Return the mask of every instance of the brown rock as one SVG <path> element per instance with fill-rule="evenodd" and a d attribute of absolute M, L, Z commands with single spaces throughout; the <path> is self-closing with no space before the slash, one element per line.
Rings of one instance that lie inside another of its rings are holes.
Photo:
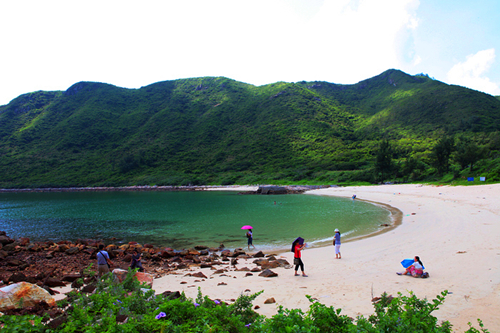
<path fill-rule="evenodd" d="M 68 249 L 64 252 L 68 255 L 72 255 L 77 253 L 81 250 L 77 247 L 72 247 Z"/>
<path fill-rule="evenodd" d="M 265 270 L 259 274 L 259 276 L 266 277 L 277 277 L 278 275 L 278 274 L 274 272 L 269 269 L 267 269 Z"/>
<path fill-rule="evenodd" d="M 258 252 L 253 255 L 254 258 L 262 258 L 266 255 L 261 251 Z"/>
<path fill-rule="evenodd" d="M 251 269 L 251 272 L 259 272 L 262 270 L 258 267 L 255 267 Z"/>
<path fill-rule="evenodd" d="M 239 271 L 249 271 L 251 270 L 247 267 L 243 267 L 235 270 Z"/>
<path fill-rule="evenodd" d="M 246 273 L 245 277 L 252 276 L 253 276 L 253 274 L 249 272 L 247 273 Z"/>
<path fill-rule="evenodd" d="M 73 273 L 75 274 L 69 274 L 65 275 L 62 279 L 62 281 L 72 282 L 78 279 L 83 278 L 82 274 L 78 273 Z"/>
<path fill-rule="evenodd" d="M 50 306 L 55 306 L 56 303 L 53 297 L 44 289 L 32 284 L 25 282 L 20 282 L 1 288 L 0 289 L 0 311 L 5 311 L 10 309 L 34 306 L 42 301 L 46 302 Z"/>
<path fill-rule="evenodd" d="M 66 284 L 60 280 L 50 277 L 45 280 L 45 285 L 49 286 L 50 287 L 62 287 L 66 286 Z"/>
<path fill-rule="evenodd" d="M 276 303 L 275 299 L 272 297 L 270 298 L 269 298 L 263 303 L 266 304 L 271 304 Z"/>
<path fill-rule="evenodd" d="M 211 264 L 207 263 L 201 263 L 200 266 L 200 268 L 211 268 L 212 266 Z"/>
<path fill-rule="evenodd" d="M 27 281 L 27 279 L 26 275 L 21 272 L 16 272 L 10 276 L 8 280 L 8 282 L 15 283 L 21 282 L 23 281 Z"/>
<path fill-rule="evenodd" d="M 227 285 L 227 283 L 223 282 L 221 282 L 217 284 L 218 286 L 223 285 Z"/>
<path fill-rule="evenodd" d="M 90 293 L 94 292 L 95 288 L 96 290 L 96 285 L 94 284 L 90 284 L 85 286 L 81 289 L 81 292 L 86 293 Z"/>
<path fill-rule="evenodd" d="M 140 272 L 136 272 L 135 275 L 134 275 L 141 284 L 145 284 L 149 287 L 152 288 L 154 279 L 152 275 L 148 273 Z"/>
<path fill-rule="evenodd" d="M 49 328 L 53 329 L 51 330 L 56 330 L 60 325 L 64 324 L 67 320 L 67 316 L 59 316 L 48 323 Z"/>
<path fill-rule="evenodd" d="M 227 270 L 220 269 L 216 270 L 213 274 L 221 274 L 227 272 L 225 271 Z"/>
<path fill-rule="evenodd" d="M 0 235 L 0 243 L 5 246 L 6 244 L 13 243 L 14 241 L 14 239 L 12 239 L 9 237 L 5 235 Z"/>
<path fill-rule="evenodd" d="M 260 306 L 258 305 L 257 304 L 254 308 L 255 310 L 260 309 Z"/>
<path fill-rule="evenodd" d="M 19 239 L 19 244 L 22 246 L 26 246 L 30 243 L 30 239 L 25 237 L 23 237 Z"/>
<path fill-rule="evenodd" d="M 207 277 L 201 272 L 198 272 L 194 273 L 190 276 L 203 278 L 207 279 Z"/>

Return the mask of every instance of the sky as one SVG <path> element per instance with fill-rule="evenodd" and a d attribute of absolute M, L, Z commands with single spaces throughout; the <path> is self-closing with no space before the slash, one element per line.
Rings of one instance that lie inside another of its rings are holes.
<path fill-rule="evenodd" d="M 19 95 L 40 90 L 48 91 L 63 90 L 80 81 L 102 82 L 125 88 L 139 88 L 156 82 L 194 77 L 221 76 L 259 86 L 275 82 L 324 81 L 340 84 L 353 84 L 377 75 L 389 69 L 399 69 L 411 75 L 422 73 L 445 83 L 458 85 L 500 96 L 500 1 L 494 0 L 201 0 L 118 0 L 81 1 L 27 0 L 4 1 L 0 0 L 0 105 L 7 104 Z"/>

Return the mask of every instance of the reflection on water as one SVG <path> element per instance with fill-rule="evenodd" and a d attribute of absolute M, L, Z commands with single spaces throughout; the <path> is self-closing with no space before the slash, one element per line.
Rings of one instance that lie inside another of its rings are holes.
<path fill-rule="evenodd" d="M 284 195 L 280 196 L 242 195 L 232 192 L 66 192 L 61 193 L 0 193 L 0 228 L 13 238 L 28 237 L 32 240 L 72 240 L 90 238 L 108 240 L 115 237 L 114 243 L 134 241 L 172 247 L 178 249 L 198 245 L 217 246 L 221 243 L 230 248 L 246 246 L 246 238 L 241 226 L 248 224 L 254 226 L 254 244 L 261 250 L 288 248 L 288 244 L 300 235 L 311 245 L 332 239 L 334 229 L 339 228 L 344 238 L 354 237 L 376 231 L 382 223 L 390 223 L 389 211 L 364 202 L 347 199 L 307 195 Z"/>

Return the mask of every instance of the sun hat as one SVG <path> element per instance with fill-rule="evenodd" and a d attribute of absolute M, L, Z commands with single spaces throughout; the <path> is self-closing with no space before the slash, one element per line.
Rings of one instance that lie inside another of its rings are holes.
<path fill-rule="evenodd" d="M 339 229 L 335 229 L 334 232 L 339 232 Z"/>

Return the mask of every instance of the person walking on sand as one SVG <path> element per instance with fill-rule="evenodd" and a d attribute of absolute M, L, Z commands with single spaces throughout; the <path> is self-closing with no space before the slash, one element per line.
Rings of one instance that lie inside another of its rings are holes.
<path fill-rule="evenodd" d="M 247 234 L 246 232 L 246 236 L 248 240 L 248 250 L 250 250 L 250 246 L 252 246 L 255 250 L 255 246 L 253 244 L 253 233 L 252 229 L 248 229 Z"/>
<path fill-rule="evenodd" d="M 292 244 L 292 246 L 291 251 L 295 253 L 294 254 L 295 276 L 299 276 L 298 271 L 299 266 L 301 269 L 302 275 L 303 277 L 307 277 L 304 270 L 304 265 L 301 259 L 301 251 L 305 248 L 306 244 L 304 243 L 304 239 L 300 237 L 298 237 Z"/>
<path fill-rule="evenodd" d="M 97 259 L 98 273 L 98 277 L 100 277 L 104 275 L 105 274 L 110 272 L 110 267 L 112 263 L 109 258 L 109 254 L 104 249 L 104 245 L 100 244 L 98 248 L 98 252 L 96 255 Z"/>
<path fill-rule="evenodd" d="M 339 229 L 335 229 L 335 235 L 333 240 L 333 244 L 335 247 L 336 260 L 337 259 L 341 259 L 340 247 L 341 245 L 341 235 L 339 231 Z"/>

